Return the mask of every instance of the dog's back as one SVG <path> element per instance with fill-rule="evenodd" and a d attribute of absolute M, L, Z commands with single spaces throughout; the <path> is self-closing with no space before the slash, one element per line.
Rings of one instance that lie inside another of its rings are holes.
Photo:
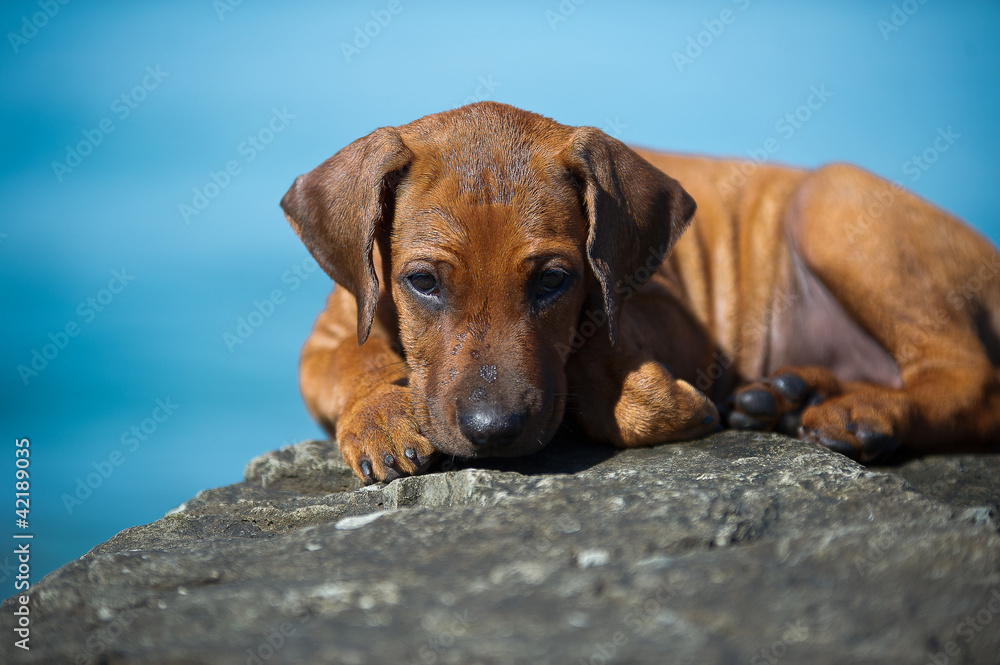
<path fill-rule="evenodd" d="M 946 312 L 932 312 L 928 335 L 946 318 L 962 318 L 975 333 L 994 365 L 1000 365 L 1000 257 L 994 247 L 966 224 L 897 187 L 858 168 L 837 164 L 814 171 L 751 162 L 671 154 L 639 149 L 639 154 L 680 182 L 699 204 L 694 220 L 661 270 L 678 283 L 693 312 L 725 353 L 732 356 L 732 366 L 742 380 L 770 374 L 785 365 L 818 364 L 834 367 L 840 378 L 900 386 L 899 368 L 881 343 L 856 322 L 849 302 L 841 302 L 802 256 L 802 199 L 820 191 L 826 207 L 846 206 L 854 213 L 846 217 L 832 210 L 827 220 L 817 220 L 814 225 L 839 225 L 830 233 L 839 253 L 848 259 L 859 241 L 874 238 L 882 250 L 881 261 L 865 266 L 857 277 L 896 294 L 900 302 L 926 303 L 927 292 L 908 279 L 910 273 L 932 282 L 925 287 L 944 295 Z M 906 271 L 893 271 L 890 263 L 909 267 Z M 899 214 L 908 206 L 913 214 Z"/>

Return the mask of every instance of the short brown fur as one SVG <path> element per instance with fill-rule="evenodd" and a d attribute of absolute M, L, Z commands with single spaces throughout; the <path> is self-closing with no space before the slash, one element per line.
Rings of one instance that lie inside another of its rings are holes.
<path fill-rule="evenodd" d="M 1000 257 L 992 245 L 958 220 L 915 196 L 853 166 L 835 165 L 809 171 L 630 149 L 595 129 L 565 126 L 510 106 L 486 102 L 423 118 L 402 127 L 380 129 L 350 145 L 295 183 L 282 201 L 287 218 L 320 264 L 338 283 L 303 350 L 299 381 L 308 410 L 338 442 L 345 460 L 367 483 L 422 471 L 436 451 L 462 456 L 528 454 L 546 445 L 565 418 L 573 418 L 588 436 L 626 448 L 696 437 L 720 427 L 719 405 L 731 426 L 788 431 L 866 461 L 900 447 L 923 451 L 995 449 L 1000 436 Z"/>

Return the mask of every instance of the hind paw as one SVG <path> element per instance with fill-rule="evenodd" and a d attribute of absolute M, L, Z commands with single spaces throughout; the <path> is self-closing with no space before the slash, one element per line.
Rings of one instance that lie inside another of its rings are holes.
<path fill-rule="evenodd" d="M 775 431 L 794 436 L 798 435 L 802 414 L 806 408 L 821 403 L 827 398 L 796 373 L 789 371 L 778 373 L 771 377 L 743 386 L 732 397 L 729 405 L 728 422 L 729 426 L 736 429 L 766 431 Z"/>

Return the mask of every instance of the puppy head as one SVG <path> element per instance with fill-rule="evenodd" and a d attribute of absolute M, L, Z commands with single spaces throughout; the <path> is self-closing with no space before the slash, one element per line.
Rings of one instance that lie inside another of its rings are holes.
<path fill-rule="evenodd" d="M 381 276 L 397 308 L 400 338 L 409 368 L 414 410 L 424 435 L 443 452 L 460 456 L 515 455 L 534 452 L 546 444 L 561 423 L 566 401 L 565 360 L 587 302 L 600 303 L 612 342 L 616 339 L 625 282 L 653 257 L 661 261 L 693 216 L 694 203 L 678 184 L 617 141 L 595 129 L 568 127 L 506 105 L 486 102 L 427 117 L 398 128 L 382 128 L 348 146 L 312 172 L 299 178 L 281 201 L 287 218 L 322 267 L 357 299 L 359 344 L 366 340 L 374 318 Z M 384 275 L 375 274 L 373 256 L 376 246 L 382 257 Z"/>

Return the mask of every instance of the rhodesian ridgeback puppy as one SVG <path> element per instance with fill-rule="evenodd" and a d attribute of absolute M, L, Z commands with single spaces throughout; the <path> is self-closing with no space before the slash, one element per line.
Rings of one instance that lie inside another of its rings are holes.
<path fill-rule="evenodd" d="M 1000 440 L 1000 256 L 990 243 L 957 219 L 901 188 L 851 165 L 830 165 L 814 171 L 635 150 L 591 127 L 571 127 L 500 103 L 484 102 L 425 117 L 400 127 L 385 127 L 355 141 L 294 183 L 281 202 L 286 216 L 314 257 L 337 284 L 301 353 L 300 384 L 309 413 L 337 440 L 344 459 L 366 483 L 422 472 L 435 452 L 464 457 L 523 455 L 543 448 L 567 417 L 588 437 L 625 448 L 696 438 L 721 426 L 784 431 L 866 462 L 901 447 L 917 451 L 988 450 Z"/>

